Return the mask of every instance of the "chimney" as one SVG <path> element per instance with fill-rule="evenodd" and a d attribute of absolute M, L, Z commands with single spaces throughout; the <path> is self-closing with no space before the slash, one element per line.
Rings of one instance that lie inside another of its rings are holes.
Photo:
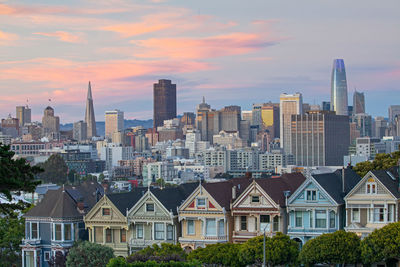
<path fill-rule="evenodd" d="M 345 193 L 346 193 L 345 190 L 345 169 L 346 168 L 342 167 L 342 192 Z"/>
<path fill-rule="evenodd" d="M 248 171 L 246 171 L 245 176 L 245 178 L 251 179 L 252 177 L 252 172 Z"/>
<path fill-rule="evenodd" d="M 232 199 L 236 199 L 236 196 L 237 190 L 236 186 L 233 186 L 232 189 Z"/>
<path fill-rule="evenodd" d="M 78 211 L 81 213 L 84 213 L 84 204 L 83 200 L 79 200 L 77 204 Z"/>

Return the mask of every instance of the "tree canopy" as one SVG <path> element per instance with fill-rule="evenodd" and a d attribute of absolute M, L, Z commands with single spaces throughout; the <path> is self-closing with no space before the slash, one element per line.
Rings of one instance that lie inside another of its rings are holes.
<path fill-rule="evenodd" d="M 324 234 L 306 242 L 300 253 L 299 258 L 302 263 L 307 266 L 312 266 L 317 263 L 324 264 L 355 264 L 360 262 L 360 238 L 354 233 L 341 230 L 328 234 Z"/>
<path fill-rule="evenodd" d="M 68 168 L 64 161 L 62 157 L 56 154 L 55 154 L 53 155 L 52 155 L 43 163 L 38 164 L 38 166 L 45 170 L 45 171 L 38 176 L 43 182 L 50 183 L 55 183 L 60 185 L 63 184 L 67 183 L 68 179 Z"/>
<path fill-rule="evenodd" d="M 357 172 L 357 174 L 363 177 L 370 171 L 373 170 L 385 170 L 398 165 L 398 164 L 400 157 L 400 151 L 394 151 L 396 152 L 386 154 L 384 153 L 377 154 L 372 162 L 370 161 L 361 162 L 357 164 L 356 165 L 353 169 Z"/>
<path fill-rule="evenodd" d="M 1 262 L 0 266 L 11 266 L 14 264 L 19 264 L 21 261 L 21 250 L 20 246 L 22 238 L 24 238 L 24 228 L 25 230 L 24 222 L 25 220 L 15 214 L 15 216 L 10 216 L 0 217 L 0 262 Z"/>
<path fill-rule="evenodd" d="M 19 195 L 20 191 L 29 192 L 33 192 L 40 181 L 35 180 L 35 176 L 43 170 L 37 166 L 30 166 L 28 162 L 23 158 L 13 159 L 15 153 L 10 150 L 10 146 L 6 145 L 0 145 L 0 193 L 7 198 L 8 202 L 12 200 L 12 193 Z M 17 203 L 0 203 L 0 214 L 13 215 L 15 210 L 22 210 L 31 205 L 20 201 Z"/>
<path fill-rule="evenodd" d="M 218 244 L 213 244 L 209 245 L 204 248 L 199 248 L 191 252 L 188 257 L 189 260 L 197 260 L 203 263 L 208 264 L 216 264 L 224 266 L 238 267 L 245 266 L 238 260 L 238 256 L 240 244 L 224 243 L 220 243 Z"/>
<path fill-rule="evenodd" d="M 114 257 L 114 253 L 112 248 L 98 244 L 87 241 L 79 241 L 70 249 L 67 258 L 67 266 L 72 267 L 81 267 L 96 266 L 100 267 L 104 266 L 105 267 L 110 260 Z"/>

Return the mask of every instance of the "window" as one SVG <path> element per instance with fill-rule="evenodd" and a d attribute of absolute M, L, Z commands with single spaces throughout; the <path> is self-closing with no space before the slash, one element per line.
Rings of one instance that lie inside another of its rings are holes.
<path fill-rule="evenodd" d="M 44 254 L 44 260 L 46 261 L 50 261 L 50 252 L 49 251 L 45 251 Z"/>
<path fill-rule="evenodd" d="M 303 226 L 303 222 L 302 213 L 301 211 L 296 211 L 295 214 L 295 227 L 301 227 Z"/>
<path fill-rule="evenodd" d="M 240 219 L 240 230 L 244 230 L 243 231 L 247 230 L 247 217 L 245 216 L 241 216 Z"/>
<path fill-rule="evenodd" d="M 265 231 L 269 232 L 270 230 L 270 215 L 260 215 L 260 230 L 262 231 L 266 230 Z"/>
<path fill-rule="evenodd" d="M 354 208 L 350 211 L 352 211 L 352 222 L 360 222 L 360 212 L 359 208 Z"/>
<path fill-rule="evenodd" d="M 122 243 L 126 242 L 126 230 L 124 229 L 120 229 L 120 242 Z"/>
<path fill-rule="evenodd" d="M 214 219 L 206 219 L 206 236 L 216 236 L 216 220 Z"/>
<path fill-rule="evenodd" d="M 218 230 L 219 236 L 225 236 L 225 225 L 224 220 L 219 220 L 218 223 Z"/>
<path fill-rule="evenodd" d="M 330 211 L 329 214 L 329 227 L 331 228 L 335 228 L 336 226 L 336 218 L 335 213 L 334 211 Z"/>
<path fill-rule="evenodd" d="M 72 231 L 71 224 L 64 224 L 64 240 L 72 240 Z"/>
<path fill-rule="evenodd" d="M 306 200 L 309 201 L 316 201 L 316 197 L 317 193 L 316 190 L 306 190 Z"/>
<path fill-rule="evenodd" d="M 38 223 L 31 223 L 31 239 L 37 239 L 38 237 Z"/>
<path fill-rule="evenodd" d="M 30 224 L 31 223 L 27 222 L 25 224 L 25 237 L 26 239 L 30 239 Z"/>
<path fill-rule="evenodd" d="M 155 223 L 154 225 L 154 229 L 155 239 L 158 240 L 163 240 L 164 238 L 164 223 Z"/>
<path fill-rule="evenodd" d="M 167 240 L 173 240 L 173 225 L 167 225 Z"/>
<path fill-rule="evenodd" d="M 316 220 L 315 227 L 318 228 L 326 228 L 327 224 L 326 211 L 324 210 L 316 210 L 315 213 Z"/>
<path fill-rule="evenodd" d="M 110 229 L 106 229 L 106 243 L 111 243 L 112 241 L 112 230 Z"/>
<path fill-rule="evenodd" d="M 155 208 L 154 210 L 154 203 L 146 203 L 146 211 L 149 212 L 154 212 Z"/>
<path fill-rule="evenodd" d="M 136 238 L 139 239 L 143 239 L 143 224 L 137 224 L 136 227 Z"/>
<path fill-rule="evenodd" d="M 259 196 L 252 196 L 251 198 L 251 202 L 254 203 L 259 203 L 260 201 L 260 200 Z"/>
<path fill-rule="evenodd" d="M 373 214 L 373 221 L 376 222 L 383 222 L 384 220 L 384 205 L 374 205 Z"/>
<path fill-rule="evenodd" d="M 273 231 L 275 232 L 279 231 L 279 218 L 280 217 L 276 216 L 274 217 L 273 218 Z"/>
<path fill-rule="evenodd" d="M 313 223 L 314 221 L 313 216 L 313 212 L 311 209 L 309 212 L 310 218 L 310 222 L 308 223 L 310 223 L 309 227 L 312 228 L 313 228 Z"/>
<path fill-rule="evenodd" d="M 102 211 L 102 215 L 104 216 L 106 216 L 110 215 L 110 208 L 103 208 Z"/>
<path fill-rule="evenodd" d="M 388 222 L 394 222 L 394 211 L 395 205 L 393 204 L 388 204 Z"/>
<path fill-rule="evenodd" d="M 205 198 L 198 198 L 197 201 L 197 208 L 205 208 L 206 206 L 206 202 Z"/>
<path fill-rule="evenodd" d="M 62 236 L 61 224 L 55 224 L 55 233 L 54 237 L 56 237 L 53 239 L 57 240 L 61 240 Z"/>
<path fill-rule="evenodd" d="M 376 187 L 377 189 L 377 185 L 374 179 L 373 178 L 369 178 L 366 184 L 366 194 L 376 194 L 377 192 Z"/>
<path fill-rule="evenodd" d="M 194 220 L 188 220 L 187 223 L 187 234 L 190 235 L 194 235 L 195 233 L 195 229 Z"/>

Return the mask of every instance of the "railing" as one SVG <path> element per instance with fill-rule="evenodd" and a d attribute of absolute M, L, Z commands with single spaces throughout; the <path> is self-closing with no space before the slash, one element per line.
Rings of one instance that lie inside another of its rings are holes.
<path fill-rule="evenodd" d="M 223 235 L 225 236 L 204 236 L 204 240 L 227 240 L 227 236 Z"/>
<path fill-rule="evenodd" d="M 40 245 L 41 243 L 41 238 L 37 238 L 39 239 L 23 239 L 22 242 L 24 244 L 29 244 L 33 246 L 36 245 Z"/>
<path fill-rule="evenodd" d="M 154 244 L 165 243 L 172 243 L 175 241 L 173 240 L 154 240 L 136 239 L 130 239 L 129 245 L 134 246 L 145 247 L 150 246 Z"/>
<path fill-rule="evenodd" d="M 333 228 L 334 229 L 318 228 L 289 228 L 288 231 L 288 233 L 331 233 L 337 231 L 337 229 Z"/>
<path fill-rule="evenodd" d="M 241 231 L 240 231 L 234 231 L 233 233 L 233 237 L 237 236 L 246 237 L 257 237 L 255 236 L 260 235 L 260 233 L 258 232 Z"/>

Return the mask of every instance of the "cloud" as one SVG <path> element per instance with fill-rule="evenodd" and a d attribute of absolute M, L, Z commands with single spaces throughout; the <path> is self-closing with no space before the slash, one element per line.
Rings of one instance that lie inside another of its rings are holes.
<path fill-rule="evenodd" d="M 82 34 L 73 34 L 68 32 L 62 31 L 57 31 L 55 32 L 47 33 L 41 32 L 37 32 L 32 34 L 39 35 L 49 37 L 55 37 L 60 41 L 71 43 L 82 43 L 86 41 L 82 38 Z"/>
<path fill-rule="evenodd" d="M 12 33 L 8 33 L 0 30 L 0 45 L 8 45 L 12 44 L 12 42 L 18 39 L 18 35 Z"/>

